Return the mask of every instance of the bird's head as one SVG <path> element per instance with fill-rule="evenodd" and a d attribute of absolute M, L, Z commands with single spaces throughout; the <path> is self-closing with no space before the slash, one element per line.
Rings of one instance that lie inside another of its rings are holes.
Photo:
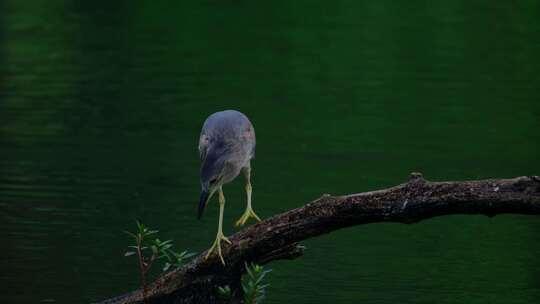
<path fill-rule="evenodd" d="M 200 175 L 201 193 L 200 198 L 197 218 L 200 219 L 204 211 L 205 206 L 215 192 L 215 191 L 219 189 L 223 183 L 223 175 L 226 162 L 225 161 L 219 152 L 209 151 L 202 160 Z"/>

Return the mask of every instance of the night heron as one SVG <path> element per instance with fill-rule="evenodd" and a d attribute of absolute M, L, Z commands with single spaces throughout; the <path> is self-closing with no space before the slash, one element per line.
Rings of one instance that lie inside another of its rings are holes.
<path fill-rule="evenodd" d="M 236 223 L 237 227 L 244 225 L 251 216 L 260 222 L 260 218 L 253 211 L 251 205 L 251 195 L 252 189 L 250 179 L 251 168 L 250 161 L 254 158 L 256 142 L 254 129 L 248 118 L 240 112 L 233 110 L 227 110 L 212 114 L 205 121 L 201 131 L 199 143 L 199 151 L 201 160 L 200 181 L 202 190 L 198 210 L 198 218 L 200 219 L 207 203 L 215 192 L 218 191 L 220 209 L 218 229 L 216 238 L 205 258 L 209 256 L 216 248 L 221 261 L 225 265 L 221 250 L 221 240 L 230 244 L 229 239 L 223 235 L 222 227 L 225 199 L 222 188 L 224 184 L 233 181 L 242 171 L 245 177 L 245 188 L 247 195 L 247 206 L 245 211 Z"/>

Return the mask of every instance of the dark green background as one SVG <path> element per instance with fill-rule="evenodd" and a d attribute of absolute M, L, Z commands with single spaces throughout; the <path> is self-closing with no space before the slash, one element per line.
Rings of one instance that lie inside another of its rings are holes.
<path fill-rule="evenodd" d="M 174 238 L 177 248 L 200 252 L 209 247 L 217 230 L 217 203 L 210 204 L 202 221 L 195 220 L 199 192 L 197 143 L 201 124 L 210 113 L 232 107 L 249 115 L 258 134 L 257 158 L 253 163 L 254 210 L 263 218 L 299 206 L 325 193 L 342 194 L 383 188 L 403 182 L 410 171 L 421 171 L 430 180 L 456 180 L 540 174 L 540 3 L 536 1 L 140 1 L 28 1 L 6 0 L 0 2 L 0 208 L 1 236 L 0 303 L 80 303 L 100 300 L 137 287 L 136 259 L 122 257 L 129 240 L 122 230 L 133 229 L 136 217 L 161 230 L 163 238 Z M 505 215 L 490 219 L 482 216 L 447 216 L 412 225 L 374 224 L 347 229 L 307 241 L 306 256 L 296 261 L 271 263 L 268 303 L 532 303 L 540 301 L 540 219 L 530 216 Z M 243 213 L 245 198 L 240 180 L 226 186 L 225 234 L 233 234 L 233 222 Z"/>

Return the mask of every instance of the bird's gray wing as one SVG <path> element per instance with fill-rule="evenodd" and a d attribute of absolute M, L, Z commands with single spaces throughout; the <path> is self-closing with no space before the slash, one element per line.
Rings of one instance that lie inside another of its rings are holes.
<path fill-rule="evenodd" d="M 256 145 L 257 144 L 253 143 L 251 152 L 250 159 L 255 159 L 255 149 Z"/>
<path fill-rule="evenodd" d="M 250 159 L 254 159 L 255 158 L 256 138 L 255 131 L 250 122 L 245 133 L 245 135 L 249 144 L 250 152 Z"/>
<path fill-rule="evenodd" d="M 199 151 L 200 159 L 201 161 L 205 159 L 207 154 L 208 142 L 208 138 L 205 134 L 201 134 L 198 147 Z"/>

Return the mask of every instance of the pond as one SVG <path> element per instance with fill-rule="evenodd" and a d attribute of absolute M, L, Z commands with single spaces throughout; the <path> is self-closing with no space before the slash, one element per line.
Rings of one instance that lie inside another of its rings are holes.
<path fill-rule="evenodd" d="M 1 303 L 83 303 L 101 300 L 138 287 L 136 259 L 122 256 L 130 242 L 123 230 L 134 230 L 136 218 L 159 230 L 163 239 L 174 239 L 176 249 L 201 252 L 211 245 L 217 228 L 218 204 L 214 198 L 201 221 L 195 220 L 199 193 L 198 135 L 205 117 L 222 109 L 237 109 L 249 115 L 257 134 L 257 156 L 253 163 L 253 207 L 264 218 L 302 205 L 325 193 L 344 194 L 384 188 L 404 182 L 411 171 L 421 171 L 428 180 L 458 180 L 540 175 L 540 4 L 536 1 L 502 2 L 484 1 L 408 2 L 382 1 L 192 1 L 5 1 L 0 2 L 0 219 L 2 223 Z M 531 303 L 540 301 L 540 218 L 531 216 L 506 215 L 490 218 L 479 216 L 451 216 L 436 218 L 415 224 L 372 224 L 349 228 L 306 241 L 306 255 L 298 260 L 269 263 L 267 303 Z M 223 188 L 228 199 L 224 219 L 225 235 L 235 233 L 234 223 L 246 206 L 241 178 Z"/>

